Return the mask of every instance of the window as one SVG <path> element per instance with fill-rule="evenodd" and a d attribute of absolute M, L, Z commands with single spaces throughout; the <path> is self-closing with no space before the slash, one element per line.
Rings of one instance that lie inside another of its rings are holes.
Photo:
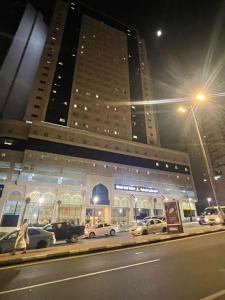
<path fill-rule="evenodd" d="M 65 123 L 66 122 L 65 118 L 60 118 L 59 121 L 63 123 Z"/>
<path fill-rule="evenodd" d="M 47 81 L 40 80 L 40 84 L 41 83 L 45 84 L 46 82 Z"/>
<path fill-rule="evenodd" d="M 34 108 L 38 108 L 39 110 L 40 106 L 38 105 L 34 105 Z"/>
<path fill-rule="evenodd" d="M 31 235 L 39 235 L 40 233 L 41 232 L 37 229 L 30 228 L 29 230 L 28 228 L 28 234 Z"/>

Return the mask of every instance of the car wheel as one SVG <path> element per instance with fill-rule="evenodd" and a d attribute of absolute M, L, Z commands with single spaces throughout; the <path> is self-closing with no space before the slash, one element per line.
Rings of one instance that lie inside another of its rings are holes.
<path fill-rule="evenodd" d="M 38 242 L 36 247 L 37 249 L 46 248 L 48 244 L 47 243 L 45 240 L 42 240 Z"/>
<path fill-rule="evenodd" d="M 149 234 L 148 233 L 147 229 L 144 229 L 142 234 L 145 235 Z"/>
<path fill-rule="evenodd" d="M 70 241 L 70 242 L 75 243 L 78 241 L 78 235 L 75 234 L 71 236 Z"/>
<path fill-rule="evenodd" d="M 111 237 L 112 236 L 115 236 L 115 230 L 113 228 L 110 232 Z"/>
<path fill-rule="evenodd" d="M 93 232 L 92 231 L 89 235 L 89 238 L 94 238 L 95 237 L 95 233 Z"/>

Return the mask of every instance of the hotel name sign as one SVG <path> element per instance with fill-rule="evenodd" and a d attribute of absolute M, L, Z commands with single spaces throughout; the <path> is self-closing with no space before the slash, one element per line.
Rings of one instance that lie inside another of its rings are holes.
<path fill-rule="evenodd" d="M 149 187 L 135 186 L 123 185 L 119 184 L 115 184 L 115 186 L 114 184 L 115 190 L 132 191 L 133 192 L 142 192 L 146 193 L 157 194 L 159 191 L 157 189 Z"/>

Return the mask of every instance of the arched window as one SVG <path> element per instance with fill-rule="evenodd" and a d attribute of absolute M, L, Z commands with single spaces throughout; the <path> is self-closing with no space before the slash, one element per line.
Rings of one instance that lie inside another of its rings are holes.
<path fill-rule="evenodd" d="M 96 198 L 98 199 L 96 203 L 98 205 L 109 205 L 110 203 L 108 196 L 108 190 L 106 186 L 102 184 L 98 184 L 93 188 L 92 193 L 91 204 L 94 204 L 94 200 L 93 202 L 94 197 L 98 197 Z"/>

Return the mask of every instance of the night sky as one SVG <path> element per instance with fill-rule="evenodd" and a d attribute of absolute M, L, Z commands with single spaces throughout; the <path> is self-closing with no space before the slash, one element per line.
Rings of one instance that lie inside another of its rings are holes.
<path fill-rule="evenodd" d="M 223 1 L 217 0 L 197 0 L 192 1 L 184 0 L 141 0 L 137 1 L 119 0 L 82 0 L 81 2 L 126 24 L 135 27 L 146 41 L 147 45 L 153 83 L 153 94 L 155 99 L 166 98 L 181 96 L 179 89 L 188 82 L 193 82 L 193 78 L 197 77 L 203 66 L 209 46 L 211 37 L 215 29 L 215 25 L 220 18 L 225 21 Z M 156 106 L 158 118 L 162 145 L 182 149 L 180 137 L 182 130 L 184 121 L 175 115 L 175 108 L 172 104 Z M 0 8 L 1 13 L 0 24 L 1 29 L 9 30 L 13 25 L 13 21 L 8 22 L 3 9 L 14 12 L 14 18 L 20 2 L 24 3 L 27 1 L 11 0 L 6 1 L 1 1 Z M 213 63 L 219 59 L 224 50 L 225 40 L 224 24 L 221 22 L 220 26 L 217 25 L 218 39 L 214 46 L 215 52 Z M 44 14 L 47 22 L 49 21 L 55 1 L 53 0 L 31 0 L 32 4 Z M 158 29 L 162 29 L 163 35 L 157 39 L 156 32 Z M 218 28 L 222 28 L 220 33 Z"/>

